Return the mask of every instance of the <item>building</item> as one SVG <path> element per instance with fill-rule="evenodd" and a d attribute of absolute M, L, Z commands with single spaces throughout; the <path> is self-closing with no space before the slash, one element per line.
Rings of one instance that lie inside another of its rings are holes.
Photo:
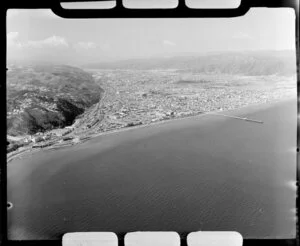
<path fill-rule="evenodd" d="M 32 141 L 33 143 L 37 143 L 43 141 L 44 140 L 43 137 L 39 136 L 34 136 L 36 137 L 32 137 Z"/>

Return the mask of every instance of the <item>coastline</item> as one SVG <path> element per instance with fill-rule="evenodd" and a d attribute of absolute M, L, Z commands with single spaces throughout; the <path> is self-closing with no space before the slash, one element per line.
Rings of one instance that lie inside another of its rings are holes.
<path fill-rule="evenodd" d="M 180 232 L 180 225 L 184 222 L 193 229 L 199 227 L 199 217 L 204 221 L 212 221 L 218 225 L 220 215 L 241 222 L 240 227 L 241 233 L 249 232 L 248 236 L 258 235 L 267 236 L 280 230 L 289 234 L 294 213 L 289 211 L 294 207 L 293 199 L 295 190 L 291 183 L 295 178 L 296 153 L 294 148 L 296 137 L 296 102 L 295 100 L 270 107 L 271 103 L 232 113 L 260 119 L 266 123 L 261 125 L 212 116 L 173 123 L 121 133 L 97 138 L 80 145 L 56 151 L 47 150 L 23 159 L 15 160 L 8 166 L 9 188 L 9 199 L 14 205 L 21 204 L 25 206 L 16 206 L 10 211 L 11 219 L 20 224 L 25 223 L 35 226 L 35 231 L 40 235 L 47 235 L 65 230 L 66 223 L 62 217 L 72 220 L 75 214 L 81 230 L 91 230 L 93 227 L 83 221 L 93 221 L 94 215 L 99 216 L 96 221 L 111 220 L 109 211 L 113 210 L 117 214 L 111 225 L 101 229 L 105 230 L 122 231 L 118 226 L 120 222 L 118 218 L 125 216 L 124 225 L 129 230 L 135 230 L 136 223 L 129 223 L 136 212 L 141 219 L 146 212 L 154 217 L 150 222 L 158 226 L 156 218 L 160 218 L 156 206 L 167 212 L 169 222 L 179 212 L 183 217 L 175 221 Z M 186 203 L 178 202 L 179 207 L 169 206 L 178 199 L 195 203 L 199 205 L 186 210 Z M 271 226 L 277 220 L 284 221 L 275 232 L 272 226 L 264 227 L 266 219 Z M 74 201 L 78 201 L 76 209 L 61 212 L 61 207 L 74 205 Z M 226 203 L 230 194 L 237 194 L 234 203 Z M 31 201 L 40 196 L 39 203 L 32 207 Z M 21 215 L 28 212 L 33 219 L 29 221 Z M 56 218 L 51 224 L 47 223 L 50 215 Z M 211 203 L 206 204 L 207 200 L 202 197 L 212 197 Z M 41 219 L 37 212 L 47 214 Z M 143 229 L 149 229 L 148 224 L 143 224 Z M 11 227 L 11 231 L 17 237 L 17 232 Z M 236 206 L 243 206 L 241 210 L 236 211 Z M 142 196 L 141 200 L 135 200 L 137 195 Z M 136 201 L 137 205 L 132 208 L 132 201 Z M 203 212 L 199 211 L 199 206 L 204 207 Z M 275 199 L 278 203 L 268 203 Z M 191 216 L 198 212 L 197 218 Z M 229 204 L 224 209 L 223 203 Z M 248 221 L 245 227 L 243 221 Z M 282 204 L 286 205 L 283 211 Z M 206 213 L 212 216 L 207 218 Z"/>
<path fill-rule="evenodd" d="M 97 137 L 104 136 L 112 134 L 116 134 L 127 131 L 143 128 L 150 127 L 182 120 L 197 118 L 199 118 L 203 116 L 212 115 L 223 117 L 238 118 L 240 113 L 246 109 L 250 110 L 250 112 L 254 110 L 258 107 L 262 107 L 266 108 L 271 107 L 279 103 L 283 103 L 283 102 L 292 100 L 295 98 L 282 98 L 277 100 L 269 102 L 249 104 L 235 109 L 225 110 L 218 110 L 207 112 L 200 112 L 196 114 L 172 118 L 164 119 L 146 124 L 131 126 L 124 127 L 97 133 L 86 136 L 81 139 L 77 136 L 70 141 L 60 142 L 55 143 L 52 145 L 42 148 L 34 148 L 30 147 L 28 148 L 22 149 L 17 153 L 12 152 L 7 154 L 7 164 L 15 159 L 21 159 L 39 152 L 46 150 L 46 151 L 71 147 L 75 145 L 81 144 L 93 139 Z M 72 141 L 76 138 L 76 142 Z M 259 120 L 258 118 L 253 120 Z"/>

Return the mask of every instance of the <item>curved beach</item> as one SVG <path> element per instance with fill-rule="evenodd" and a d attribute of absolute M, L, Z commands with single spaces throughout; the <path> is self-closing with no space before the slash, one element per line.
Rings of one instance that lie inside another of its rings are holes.
<path fill-rule="evenodd" d="M 24 159 L 14 159 L 8 166 L 8 199 L 15 205 L 9 212 L 9 239 L 48 239 L 59 238 L 63 233 L 73 231 L 113 231 L 117 233 L 138 230 L 173 230 L 179 232 L 201 230 L 237 230 L 246 238 L 257 237 L 265 238 L 277 236 L 288 238 L 295 236 L 294 213 L 296 192 L 292 184 L 296 177 L 296 99 L 268 105 L 252 106 L 235 111 L 226 112 L 226 114 L 262 121 L 260 124 L 218 115 L 209 114 L 169 121 L 99 136 L 81 144 L 52 151 L 44 150 Z"/>

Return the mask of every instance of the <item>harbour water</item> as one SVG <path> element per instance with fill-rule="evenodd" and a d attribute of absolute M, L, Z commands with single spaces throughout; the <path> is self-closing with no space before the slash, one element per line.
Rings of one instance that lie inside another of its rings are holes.
<path fill-rule="evenodd" d="M 296 121 L 297 117 L 296 100 L 290 100 L 274 104 L 251 107 L 227 113 L 236 116 L 259 120 L 262 124 L 216 115 L 203 115 L 125 131 L 97 137 L 87 142 L 58 150 L 45 150 L 22 159 L 14 160 L 8 164 L 8 201 L 12 202 L 13 208 L 8 210 L 8 235 L 11 240 L 29 239 L 60 239 L 64 233 L 78 231 L 112 231 L 118 233 L 144 230 L 188 232 L 200 230 L 232 230 L 240 232 L 244 238 L 294 238 L 296 233 L 295 219 L 296 177 Z"/>

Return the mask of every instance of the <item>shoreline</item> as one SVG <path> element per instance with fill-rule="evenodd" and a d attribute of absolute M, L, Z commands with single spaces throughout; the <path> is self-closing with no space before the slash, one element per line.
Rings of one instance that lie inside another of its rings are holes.
<path fill-rule="evenodd" d="M 257 103 L 246 105 L 235 109 L 225 110 L 218 110 L 207 112 L 199 112 L 193 115 L 183 116 L 176 118 L 177 117 L 167 119 L 163 119 L 155 122 L 151 122 L 147 124 L 144 124 L 133 126 L 124 127 L 112 130 L 92 134 L 85 136 L 81 140 L 79 136 L 75 136 L 71 141 L 62 142 L 58 142 L 50 146 L 42 148 L 32 148 L 32 146 L 28 148 L 23 149 L 18 153 L 10 152 L 11 156 L 7 156 L 7 164 L 15 159 L 20 159 L 25 158 L 30 155 L 46 150 L 46 151 L 60 149 L 70 147 L 77 145 L 82 144 L 97 137 L 104 136 L 112 134 L 117 134 L 123 132 L 137 129 L 142 128 L 150 127 L 182 120 L 194 118 L 204 116 L 211 115 L 234 118 L 239 118 L 238 115 L 231 115 L 234 113 L 239 114 L 243 110 L 247 108 L 252 109 L 250 108 L 255 108 L 259 106 L 263 106 L 268 107 L 280 103 L 287 101 L 293 100 L 293 98 L 283 98 L 273 101 L 269 102 Z M 77 142 L 74 142 L 74 139 L 77 139 Z M 224 115 L 225 112 L 229 115 Z M 259 120 L 258 118 L 253 120 Z"/>
<path fill-rule="evenodd" d="M 261 106 L 270 106 L 287 101 L 294 100 L 290 98 L 286 98 L 284 99 L 280 99 L 275 101 L 269 102 L 251 104 L 234 109 L 226 110 L 219 110 L 207 112 L 202 112 L 194 115 L 178 117 L 163 120 L 155 122 L 152 122 L 148 124 L 143 124 L 135 126 L 129 127 L 125 127 L 117 129 L 104 132 L 98 133 L 90 137 L 89 140 L 95 137 L 107 135 L 112 134 L 116 134 L 120 132 L 127 131 L 131 130 L 132 129 L 144 128 L 153 126 L 166 123 L 169 122 L 174 122 L 180 120 L 188 119 L 198 117 L 209 115 L 215 115 L 222 116 L 222 114 L 218 114 L 218 113 L 233 113 L 233 111 L 239 111 L 247 108 Z M 83 142 L 81 142 L 76 143 L 79 144 Z"/>
<path fill-rule="evenodd" d="M 124 221 L 131 221 L 133 212 L 142 214 L 146 211 L 157 216 L 156 206 L 169 212 L 163 220 L 171 220 L 178 211 L 186 211 L 176 222 L 179 230 L 184 220 L 190 228 L 199 226 L 197 219 L 189 221 L 190 215 L 200 210 L 196 207 L 186 210 L 186 203 L 180 203 L 170 211 L 170 204 L 174 203 L 174 198 L 199 203 L 208 212 L 200 213 L 196 216 L 206 218 L 206 213 L 216 211 L 224 217 L 240 222 L 249 221 L 244 231 L 250 230 L 249 237 L 258 231 L 265 237 L 269 232 L 260 219 L 263 215 L 271 224 L 275 222 L 274 215 L 282 203 L 286 205 L 277 218 L 287 223 L 279 226 L 282 230 L 291 231 L 287 226 L 294 220 L 294 214 L 291 209 L 295 207 L 293 201 L 295 191 L 290 184 L 295 178 L 295 150 L 291 152 L 290 147 L 295 145 L 296 115 L 296 102 L 293 100 L 286 103 L 274 104 L 232 112 L 248 117 L 259 118 L 268 124 L 263 125 L 249 124 L 239 121 L 210 116 L 182 121 L 130 132 L 98 138 L 80 145 L 58 151 L 45 151 L 25 159 L 15 160 L 8 166 L 9 182 L 9 200 L 14 204 L 28 204 L 37 197 L 42 197 L 36 207 L 20 206 L 12 208 L 11 219 L 17 218 L 20 225 L 26 222 L 36 226 L 35 233 L 44 236 L 58 234 L 65 229 L 66 223 L 60 217 L 73 218 L 74 211 L 60 211 L 60 206 L 71 205 L 78 201 L 75 213 L 80 215 L 77 219 L 82 222 L 79 227 L 89 231 L 84 221 L 92 220 L 93 214 L 99 215 L 95 223 L 100 220 L 110 220 L 109 214 L 112 209 L 118 214 L 106 230 L 121 231 L 118 218 L 125 217 Z M 38 213 L 48 212 L 42 219 L 53 216 L 55 227 L 51 224 L 46 228 L 40 225 L 41 219 Z M 227 202 L 230 194 L 236 194 L 235 203 L 224 208 L 220 200 Z M 282 196 L 275 207 L 267 201 L 277 198 L 276 189 Z M 203 202 L 203 197 L 209 197 L 213 192 L 218 192 L 209 203 Z M 32 214 L 34 221 L 22 217 L 25 211 Z M 213 214 L 207 221 L 219 222 L 219 217 Z M 135 231 L 135 220 L 132 224 L 121 225 Z M 156 218 L 145 225 L 145 228 L 157 224 Z M 137 206 L 131 206 L 137 195 L 143 197 L 137 200 Z M 245 190 L 250 192 L 249 199 L 244 198 Z M 242 204 L 241 209 L 237 215 L 235 207 Z M 283 220 L 287 214 L 292 218 L 287 221 Z M 17 237 L 18 232 L 11 228 L 11 232 Z M 252 219 L 251 214 L 255 214 L 257 221 Z M 262 200 L 252 200 L 254 196 Z M 256 229 L 261 224 L 263 229 Z M 143 208 L 137 211 L 134 207 Z M 217 174 L 219 182 L 215 182 Z M 270 231 L 275 229 L 270 225 Z M 261 191 L 266 195 L 260 196 Z M 63 199 L 68 194 L 67 200 Z M 121 194 L 127 194 L 126 198 Z"/>

